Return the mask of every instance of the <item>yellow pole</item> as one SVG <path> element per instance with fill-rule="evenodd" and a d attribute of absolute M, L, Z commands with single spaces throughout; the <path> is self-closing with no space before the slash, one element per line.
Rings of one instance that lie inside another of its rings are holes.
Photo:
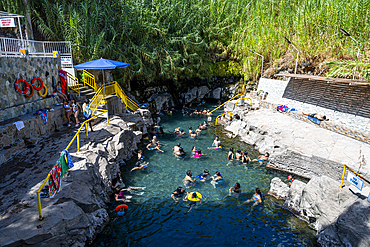
<path fill-rule="evenodd" d="M 45 180 L 43 182 L 39 189 L 38 189 L 36 193 L 37 195 L 38 213 L 39 211 L 39 220 L 43 220 L 41 205 L 40 192 L 44 186 L 45 184 L 48 180 L 50 176 L 50 173 L 49 173 Z"/>
<path fill-rule="evenodd" d="M 88 125 L 87 127 L 87 120 L 85 123 L 86 135 L 87 140 L 88 138 L 88 127 L 87 129 Z"/>
<path fill-rule="evenodd" d="M 109 125 L 109 120 L 108 111 L 108 109 L 106 113 L 107 115 L 107 125 Z"/>
<path fill-rule="evenodd" d="M 340 187 L 341 188 L 342 188 L 345 174 L 346 166 L 345 164 L 344 166 L 342 176 Z"/>
<path fill-rule="evenodd" d="M 210 114 L 224 105 L 228 102 L 232 100 L 237 97 L 241 96 L 243 94 L 237 94 L 237 95 L 225 102 L 213 110 L 208 114 Z"/>
<path fill-rule="evenodd" d="M 79 134 L 77 134 L 77 151 L 79 152 L 80 151 L 79 138 Z"/>

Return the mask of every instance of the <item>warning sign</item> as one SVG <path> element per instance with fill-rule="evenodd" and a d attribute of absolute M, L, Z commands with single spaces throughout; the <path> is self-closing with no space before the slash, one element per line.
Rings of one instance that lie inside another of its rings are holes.
<path fill-rule="evenodd" d="M 0 19 L 0 27 L 15 27 L 15 23 L 14 18 L 2 18 L 4 19 Z"/>

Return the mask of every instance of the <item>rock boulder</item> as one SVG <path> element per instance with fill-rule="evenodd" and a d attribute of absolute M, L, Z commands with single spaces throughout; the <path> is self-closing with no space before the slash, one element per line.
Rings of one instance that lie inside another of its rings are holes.
<path fill-rule="evenodd" d="M 283 199 L 285 200 L 287 198 L 289 190 L 289 186 L 286 183 L 282 182 L 280 178 L 275 177 L 275 178 L 272 179 L 270 185 L 270 191 L 267 193 L 277 198 L 278 199 Z"/>

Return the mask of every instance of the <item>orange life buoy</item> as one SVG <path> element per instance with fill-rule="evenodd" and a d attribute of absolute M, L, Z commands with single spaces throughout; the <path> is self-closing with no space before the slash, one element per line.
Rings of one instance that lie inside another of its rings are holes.
<path fill-rule="evenodd" d="M 43 88 L 45 88 L 44 94 L 41 93 L 41 90 L 39 91 L 38 92 L 41 97 L 45 97 L 46 96 L 48 92 L 47 88 L 45 84 L 43 84 Z"/>
<path fill-rule="evenodd" d="M 32 86 L 30 85 L 25 81 L 24 81 L 30 89 L 30 91 L 31 89 L 30 94 L 26 94 L 28 93 L 25 94 L 24 93 L 25 97 L 30 98 L 33 96 L 34 92 L 34 90 Z"/>
<path fill-rule="evenodd" d="M 31 82 L 32 87 L 36 90 L 39 91 L 43 88 L 44 85 L 42 80 L 38 77 L 33 77 L 32 81 Z M 39 80 L 40 82 L 40 86 L 38 87 L 36 87 L 34 83 L 36 81 L 34 80 Z"/>
<path fill-rule="evenodd" d="M 119 208 L 123 208 L 127 210 L 128 208 L 128 206 L 124 204 L 118 206 L 115 208 L 115 212 L 116 210 L 117 212 L 121 209 Z"/>
<path fill-rule="evenodd" d="M 27 93 L 29 89 L 29 85 L 26 80 L 25 80 L 21 78 L 17 80 L 16 79 L 15 86 L 15 90 L 21 94 L 23 94 L 23 95 Z M 19 82 L 24 82 L 23 90 L 20 90 L 19 87 Z"/>

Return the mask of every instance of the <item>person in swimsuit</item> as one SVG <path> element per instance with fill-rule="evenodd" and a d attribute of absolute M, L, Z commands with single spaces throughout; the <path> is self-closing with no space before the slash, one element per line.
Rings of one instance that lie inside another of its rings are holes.
<path fill-rule="evenodd" d="M 193 131 L 190 132 L 189 130 L 190 134 L 190 139 L 195 139 L 197 136 L 197 134 Z"/>
<path fill-rule="evenodd" d="M 181 143 L 178 143 L 175 147 L 174 145 L 173 151 L 174 149 L 174 154 L 176 155 L 180 155 L 180 153 Z"/>
<path fill-rule="evenodd" d="M 218 147 L 221 146 L 221 141 L 220 141 L 218 136 L 216 136 L 214 141 L 213 142 L 212 146 L 214 147 Z"/>
<path fill-rule="evenodd" d="M 209 175 L 210 175 L 208 170 L 206 169 L 205 168 L 204 172 L 196 176 L 196 177 L 200 179 L 200 181 L 205 181 Z"/>
<path fill-rule="evenodd" d="M 145 162 L 141 163 L 141 161 L 137 161 L 134 168 L 133 168 L 129 171 L 131 172 L 135 170 L 139 170 L 147 168 L 147 166 L 149 163 L 150 162 Z"/>
<path fill-rule="evenodd" d="M 213 182 L 214 180 L 216 182 L 222 180 L 223 178 L 220 172 L 218 171 L 216 171 L 215 175 L 211 177 Z"/>
<path fill-rule="evenodd" d="M 68 101 L 68 97 L 62 92 L 62 86 L 60 80 L 57 85 L 56 92 L 57 95 L 65 101 Z"/>
<path fill-rule="evenodd" d="M 248 152 L 244 152 L 242 158 L 242 163 L 247 163 L 248 164 L 251 160 L 249 156 L 248 157 Z"/>
<path fill-rule="evenodd" d="M 252 206 L 252 207 L 257 205 L 261 203 L 262 203 L 262 196 L 261 192 L 259 188 L 257 188 L 256 187 L 255 192 L 252 198 L 247 200 L 248 201 L 243 202 L 246 203 L 248 203 L 253 201 L 255 203 Z"/>
<path fill-rule="evenodd" d="M 138 157 L 137 155 L 138 161 L 144 160 L 143 159 L 143 151 L 141 150 L 138 151 Z"/>
<path fill-rule="evenodd" d="M 236 161 L 237 160 L 241 160 L 242 156 L 242 154 L 241 150 L 237 150 L 237 152 L 235 156 Z"/>
<path fill-rule="evenodd" d="M 177 137 L 181 137 L 185 135 L 186 134 L 184 130 L 182 129 L 177 133 Z"/>
<path fill-rule="evenodd" d="M 269 153 L 267 152 L 263 155 L 258 156 L 258 158 L 254 159 L 253 162 L 258 161 L 261 165 L 265 163 L 264 162 L 268 160 L 269 156 Z"/>
<path fill-rule="evenodd" d="M 191 198 L 194 199 L 199 199 L 200 205 L 202 202 L 202 198 L 201 198 L 196 195 L 198 194 L 194 192 L 194 193 L 191 194 Z M 197 202 L 195 201 L 190 201 L 189 199 L 189 202 L 190 208 L 188 212 L 190 212 L 194 206 L 195 206 Z"/>
<path fill-rule="evenodd" d="M 232 147 L 231 147 L 228 153 L 228 160 L 233 160 L 234 158 L 234 151 Z"/>
<path fill-rule="evenodd" d="M 115 199 L 117 202 L 121 201 L 126 202 L 130 202 L 130 199 L 133 197 L 131 196 L 127 196 L 129 195 L 125 196 L 123 193 L 123 190 L 122 190 L 117 194 L 115 194 Z"/>
<path fill-rule="evenodd" d="M 162 150 L 161 150 L 158 141 L 157 143 L 153 140 L 145 147 L 149 150 L 157 150 L 161 152 L 165 152 Z"/>
<path fill-rule="evenodd" d="M 199 126 L 196 131 L 196 135 L 199 136 L 202 131 L 200 126 Z"/>
<path fill-rule="evenodd" d="M 321 121 L 328 121 L 329 119 L 324 115 L 319 114 L 315 113 L 308 113 L 302 112 L 303 115 L 310 116 L 313 118 L 316 118 Z"/>
<path fill-rule="evenodd" d="M 84 102 L 84 103 L 82 107 L 85 120 L 85 121 L 91 118 L 92 113 L 91 109 L 89 105 L 89 101 L 87 98 Z M 88 123 L 92 132 L 93 132 L 92 125 L 91 121 L 88 121 Z"/>
<path fill-rule="evenodd" d="M 188 127 L 189 129 L 189 134 L 192 134 L 193 130 L 192 132 L 192 127 Z"/>
<path fill-rule="evenodd" d="M 185 186 L 193 186 L 196 180 L 195 177 L 193 180 L 192 177 L 192 173 L 189 169 L 186 173 L 186 175 L 184 179 L 183 180 L 183 184 L 184 182 Z"/>
<path fill-rule="evenodd" d="M 78 117 L 80 109 L 82 110 L 82 109 L 79 103 L 77 103 L 73 98 L 71 102 L 71 103 L 73 114 L 76 120 L 76 124 L 75 127 L 79 126 L 80 123 Z"/>
<path fill-rule="evenodd" d="M 240 194 L 241 192 L 241 187 L 239 183 L 237 183 L 229 189 L 229 193 L 231 196 L 232 191 L 233 192 L 237 194 Z"/>
<path fill-rule="evenodd" d="M 195 145 L 194 147 L 193 145 L 192 150 L 192 154 L 195 154 L 197 150 Z"/>
<path fill-rule="evenodd" d="M 203 154 L 200 149 L 198 150 L 197 151 L 194 155 L 194 158 L 199 158 L 203 155 L 207 155 L 205 154 Z"/>
<path fill-rule="evenodd" d="M 208 127 L 202 124 L 200 124 L 199 127 L 201 130 L 206 130 L 207 128 Z"/>
<path fill-rule="evenodd" d="M 291 186 L 294 180 L 292 176 L 293 175 L 289 175 L 286 180 L 290 181 L 288 182 L 289 188 Z"/>
<path fill-rule="evenodd" d="M 68 127 L 72 126 L 71 125 L 71 121 L 70 117 L 71 113 L 71 109 L 70 104 L 66 101 L 65 100 L 63 106 L 65 111 L 65 115 L 68 121 Z"/>
<path fill-rule="evenodd" d="M 171 194 L 171 198 L 175 201 L 178 202 L 178 198 L 183 198 L 184 202 L 185 201 L 189 193 L 190 192 L 188 192 L 181 187 L 179 187 Z M 184 199 L 184 193 L 186 193 L 186 197 Z"/>

